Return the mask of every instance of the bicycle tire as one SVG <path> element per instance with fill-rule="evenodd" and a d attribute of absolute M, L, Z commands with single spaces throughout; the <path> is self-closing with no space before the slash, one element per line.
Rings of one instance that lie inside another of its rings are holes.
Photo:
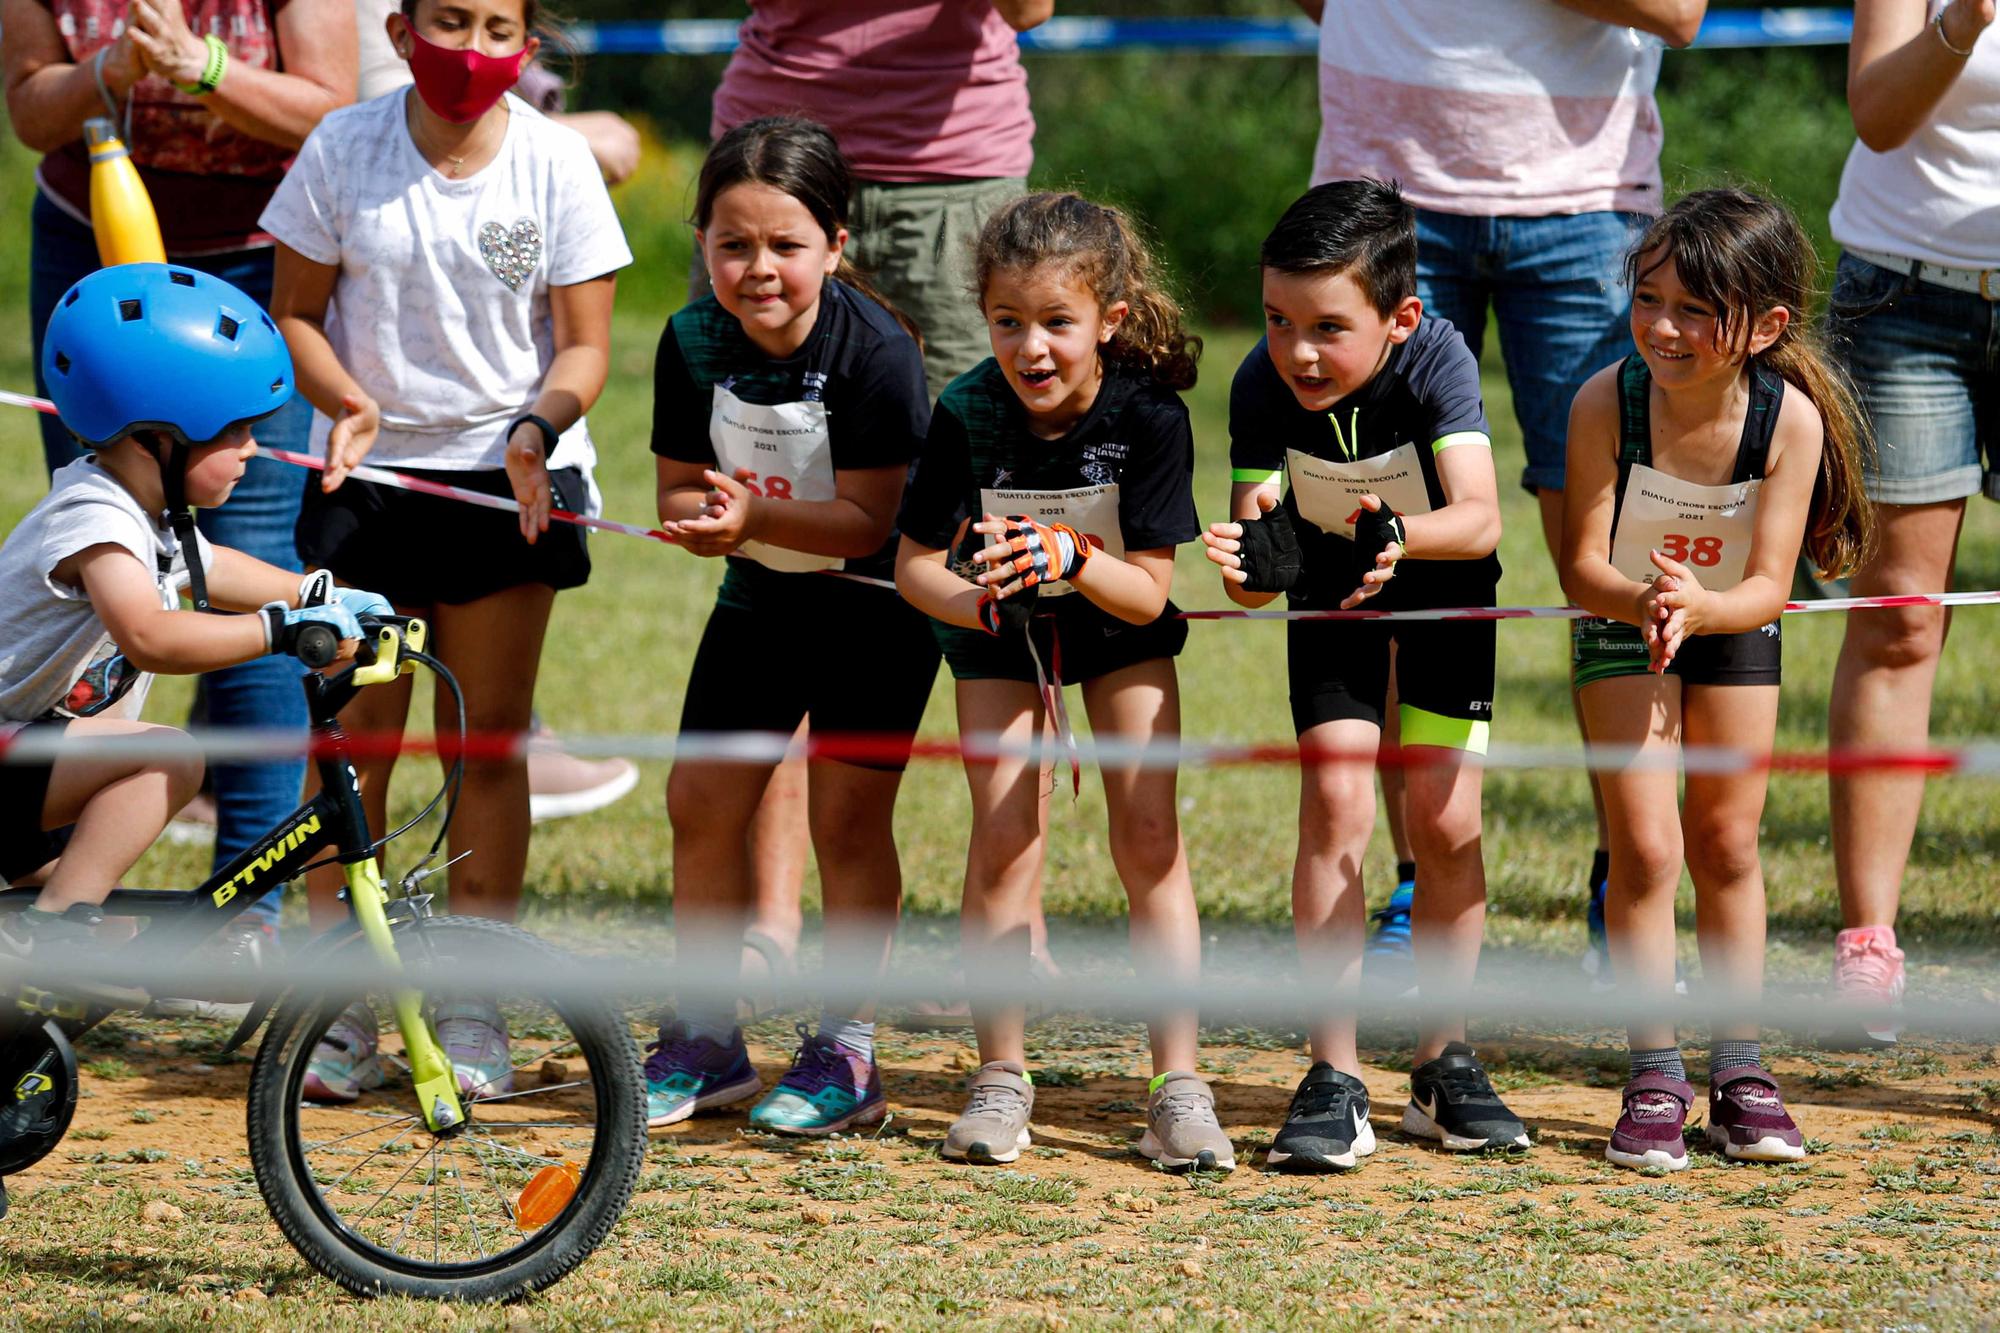
<path fill-rule="evenodd" d="M 601 1000 L 563 997 L 545 1001 L 571 1032 L 589 1071 L 597 1121 L 579 1186 L 562 1211 L 516 1247 L 494 1257 L 464 1262 L 424 1262 L 373 1243 L 339 1216 L 314 1177 L 303 1121 L 317 1108 L 302 1104 L 302 1087 L 314 1045 L 353 996 L 323 992 L 288 994 L 278 1005 L 253 1063 L 247 1113 L 251 1161 L 261 1193 L 287 1239 L 315 1269 L 351 1292 L 368 1297 L 388 1294 L 471 1302 L 506 1301 L 547 1287 L 574 1269 L 600 1244 L 620 1216 L 641 1174 L 646 1147 L 644 1085 L 636 1042 L 620 1013 Z M 531 978 L 556 974 L 566 960 L 560 950 L 513 926 L 476 918 L 440 917 L 396 926 L 399 949 L 412 983 L 422 988 L 423 959 L 475 956 L 498 977 Z M 464 1133 L 481 1123 L 483 1102 L 471 1102 Z M 443 1194 L 433 1145 L 430 1184 Z M 457 1189 L 472 1217 L 472 1201 L 461 1179 Z M 336 953 L 368 948 L 358 936 Z M 521 992 L 532 991 L 532 981 L 512 981 Z"/>

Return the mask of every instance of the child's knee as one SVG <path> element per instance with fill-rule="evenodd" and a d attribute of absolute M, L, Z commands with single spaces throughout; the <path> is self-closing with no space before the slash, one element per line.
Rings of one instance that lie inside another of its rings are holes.
<path fill-rule="evenodd" d="M 1127 813 L 1114 823 L 1110 831 L 1109 844 L 1114 863 L 1125 877 L 1155 882 L 1169 874 L 1181 857 L 1181 836 L 1176 813 L 1170 806 L 1163 809 Z"/>

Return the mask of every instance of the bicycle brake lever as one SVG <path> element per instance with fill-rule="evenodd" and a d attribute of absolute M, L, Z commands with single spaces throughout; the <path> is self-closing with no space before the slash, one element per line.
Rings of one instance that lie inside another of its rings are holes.
<path fill-rule="evenodd" d="M 422 882 L 432 876 L 448 869 L 471 854 L 472 850 L 468 849 L 440 865 L 428 868 L 421 863 L 405 874 L 398 882 L 403 896 L 416 896 L 418 889 Z"/>

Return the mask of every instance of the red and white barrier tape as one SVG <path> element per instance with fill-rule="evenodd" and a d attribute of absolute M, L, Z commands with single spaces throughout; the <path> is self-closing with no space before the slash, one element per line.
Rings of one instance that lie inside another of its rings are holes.
<path fill-rule="evenodd" d="M 1602 744 L 1548 746 L 1495 743 L 1483 757 L 1427 745 L 1404 748 L 1302 746 L 1294 742 L 1148 741 L 1079 737 L 1080 756 L 1107 767 L 1148 769 L 1349 764 L 1402 768 L 1462 763 L 1494 770 L 1672 770 L 1716 774 L 1758 771 L 1796 773 L 1891 771 L 1982 777 L 2000 776 L 2000 741 L 1975 741 L 1957 746 L 1903 750 L 1854 748 L 1765 752 L 1730 746 L 1640 747 Z M 525 732 L 487 732 L 468 735 L 463 754 L 473 761 L 514 759 L 535 751 L 667 761 L 774 764 L 798 750 L 810 758 L 863 763 L 956 760 L 984 763 L 1012 760 L 1054 762 L 1057 749 L 992 733 L 955 738 L 910 738 L 880 733 L 811 733 L 799 748 L 789 733 L 763 732 L 662 735 L 565 735 L 558 744 Z M 457 749 L 457 737 L 377 732 L 351 733 L 336 741 L 285 730 L 203 728 L 97 738 L 78 732 L 59 736 L 43 730 L 0 732 L 0 765 L 46 763 L 57 755 L 162 758 L 198 755 L 215 762 L 251 762 L 344 752 L 357 759 L 396 754 L 452 753 Z"/>
<path fill-rule="evenodd" d="M 1525 619 L 1575 620 L 1588 617 L 1590 613 L 1571 606 L 1516 606 L 1380 610 L 1367 608 L 1314 610 L 1221 609 L 1181 611 L 1184 620 L 1272 620 L 1475 621 Z M 1921 606 L 1952 606 L 2000 603 L 2000 590 L 1839 598 L 1785 603 L 1784 614 L 1795 614 Z M 354 477 L 377 484 L 507 512 L 519 512 L 518 502 L 364 464 L 350 470 Z M 677 539 L 664 531 L 552 509 L 552 520 L 672 545 Z M 323 460 L 283 449 L 261 448 L 262 455 L 299 467 L 321 471 Z M 52 415 L 56 412 L 50 400 L 0 390 L 0 404 L 29 408 Z M 893 582 L 836 571 L 826 571 L 852 581 L 893 589 Z"/>

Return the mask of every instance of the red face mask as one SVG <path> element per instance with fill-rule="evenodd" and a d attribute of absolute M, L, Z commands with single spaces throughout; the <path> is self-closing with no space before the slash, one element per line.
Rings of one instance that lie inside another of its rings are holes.
<path fill-rule="evenodd" d="M 455 124 L 471 123 L 490 109 L 519 78 L 528 49 L 505 56 L 488 56 L 471 47 L 460 49 L 448 48 L 426 40 L 411 26 L 406 26 L 413 44 L 408 61 L 418 94 L 434 113 Z"/>

